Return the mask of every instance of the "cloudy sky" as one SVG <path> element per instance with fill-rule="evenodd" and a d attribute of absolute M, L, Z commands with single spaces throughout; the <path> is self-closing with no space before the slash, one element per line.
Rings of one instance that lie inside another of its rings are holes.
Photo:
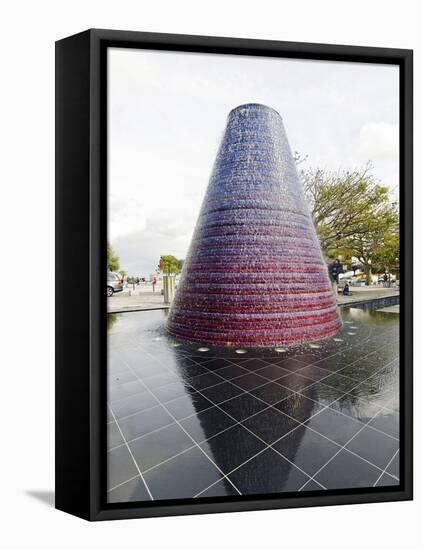
<path fill-rule="evenodd" d="M 121 268 L 131 274 L 143 276 L 153 273 L 161 254 L 172 254 L 180 258 L 185 257 L 229 111 L 238 105 L 251 102 L 268 104 L 281 114 L 292 150 L 308 156 L 307 166 L 332 170 L 358 168 L 372 161 L 375 176 L 397 193 L 398 189 L 399 95 L 398 68 L 394 66 L 180 53 L 112 48 L 108 53 L 109 75 L 109 136 L 108 151 L 109 173 L 109 239 L 121 260 Z"/>

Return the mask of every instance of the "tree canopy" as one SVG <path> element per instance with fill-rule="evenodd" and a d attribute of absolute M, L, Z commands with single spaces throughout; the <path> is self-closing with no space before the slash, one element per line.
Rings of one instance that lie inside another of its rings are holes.
<path fill-rule="evenodd" d="M 184 261 L 182 260 L 178 260 L 175 256 L 171 255 L 161 255 L 158 268 L 167 274 L 177 274 L 180 272 L 182 265 L 179 263 Z"/>
<path fill-rule="evenodd" d="M 320 169 L 301 170 L 299 173 L 303 183 L 305 193 L 310 205 L 312 218 L 316 228 L 324 254 L 329 259 L 339 256 L 351 262 L 353 257 L 357 259 L 366 274 L 367 283 L 369 285 L 372 271 L 391 270 L 398 269 L 399 247 L 399 223 L 398 204 L 390 198 L 389 189 L 376 180 L 371 171 L 371 165 L 367 164 L 363 169 L 350 171 L 330 172 Z M 297 157 L 297 165 L 302 161 Z"/>
<path fill-rule="evenodd" d="M 109 271 L 117 272 L 119 270 L 120 266 L 120 261 L 113 248 L 110 244 L 111 243 L 107 243 L 107 266 Z"/>

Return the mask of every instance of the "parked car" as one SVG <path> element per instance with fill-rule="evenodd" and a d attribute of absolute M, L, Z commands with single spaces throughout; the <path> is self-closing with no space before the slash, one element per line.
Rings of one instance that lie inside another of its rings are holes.
<path fill-rule="evenodd" d="M 124 286 L 123 285 L 123 280 L 118 273 L 112 272 L 108 272 L 107 275 L 107 296 L 110 297 L 116 292 L 118 292 L 123 291 Z"/>

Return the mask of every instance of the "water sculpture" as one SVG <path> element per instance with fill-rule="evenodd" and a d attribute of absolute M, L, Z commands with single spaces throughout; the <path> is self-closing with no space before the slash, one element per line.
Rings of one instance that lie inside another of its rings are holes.
<path fill-rule="evenodd" d="M 171 334 L 193 342 L 247 347 L 283 345 L 320 340 L 335 334 L 342 324 L 321 251 L 280 115 L 274 110 L 261 104 L 246 104 L 233 109 L 228 116 L 227 126 L 217 156 L 173 303 L 169 312 L 167 327 Z"/>

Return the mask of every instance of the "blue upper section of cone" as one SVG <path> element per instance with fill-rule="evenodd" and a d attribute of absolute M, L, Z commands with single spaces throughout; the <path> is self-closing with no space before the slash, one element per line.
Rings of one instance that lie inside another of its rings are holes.
<path fill-rule="evenodd" d="M 260 113 L 264 113 L 275 114 L 279 117 L 282 118 L 280 114 L 274 109 L 266 105 L 258 103 L 245 103 L 247 104 L 242 104 L 236 107 L 230 111 L 229 116 L 230 117 L 233 115 L 244 111 L 246 114 L 255 112 Z"/>

